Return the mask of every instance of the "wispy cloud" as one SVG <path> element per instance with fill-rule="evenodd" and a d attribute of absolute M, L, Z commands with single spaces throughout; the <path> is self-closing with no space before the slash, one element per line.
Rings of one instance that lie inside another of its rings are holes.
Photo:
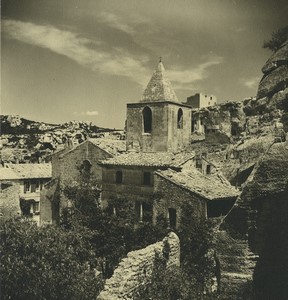
<path fill-rule="evenodd" d="M 99 112 L 97 111 L 85 111 L 80 112 L 75 112 L 72 114 L 76 115 L 80 115 L 85 116 L 83 115 L 88 116 L 95 116 L 99 115 Z"/>
<path fill-rule="evenodd" d="M 125 49 L 117 49 L 105 46 L 110 50 L 102 50 L 105 48 L 102 41 L 98 41 L 92 40 L 75 33 L 68 31 L 60 30 L 50 25 L 39 25 L 31 23 L 13 20 L 2 20 L 2 28 L 3 32 L 7 37 L 36 46 L 48 49 L 56 53 L 67 57 L 81 65 L 108 75 L 124 76 L 137 83 L 142 84 L 147 81 L 147 70 L 143 64 L 148 60 L 147 57 L 142 56 L 141 59 L 132 57 L 134 56 Z"/>
<path fill-rule="evenodd" d="M 193 68 L 186 70 L 175 70 L 169 71 L 169 76 L 174 83 L 175 88 L 186 88 L 191 84 L 195 82 L 200 81 L 208 77 L 210 73 L 209 69 L 214 66 L 221 64 L 224 59 L 222 58 L 224 57 L 207 55 L 202 57 L 203 60 L 204 61 Z M 193 88 L 192 85 L 191 88 Z"/>
<path fill-rule="evenodd" d="M 253 77 L 251 78 L 247 78 L 243 79 L 245 78 L 240 79 L 240 80 L 244 86 L 245 86 L 251 89 L 255 89 L 257 88 L 260 81 L 260 77 Z"/>
<path fill-rule="evenodd" d="M 102 22 L 111 27 L 115 29 L 120 30 L 127 33 L 128 34 L 134 34 L 135 31 L 133 27 L 126 22 L 123 21 L 120 17 L 108 12 L 102 12 L 98 17 L 98 21 Z"/>

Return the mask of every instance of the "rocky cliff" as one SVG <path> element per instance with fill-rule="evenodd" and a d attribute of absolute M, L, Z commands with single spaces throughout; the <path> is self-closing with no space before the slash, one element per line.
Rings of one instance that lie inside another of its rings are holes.
<path fill-rule="evenodd" d="M 208 157 L 232 183 L 241 189 L 241 193 L 229 214 L 224 218 L 217 235 L 217 256 L 219 260 L 221 273 L 220 288 L 229 299 L 288 299 L 288 210 L 288 144 L 286 140 L 288 129 L 288 41 L 268 59 L 262 69 L 263 77 L 259 84 L 257 95 L 254 99 L 247 99 L 239 103 L 223 104 L 200 111 L 200 116 L 208 129 L 216 124 L 223 135 L 229 137 L 229 142 L 219 150 L 208 153 Z M 212 132 L 206 136 L 206 143 L 216 145 L 217 140 Z M 222 137 L 218 144 L 224 142 Z"/>

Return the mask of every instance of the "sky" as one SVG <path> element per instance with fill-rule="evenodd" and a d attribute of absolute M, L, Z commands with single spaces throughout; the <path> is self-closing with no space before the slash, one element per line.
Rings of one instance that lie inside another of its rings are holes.
<path fill-rule="evenodd" d="M 256 95 L 258 84 L 262 76 L 261 68 L 272 53 L 262 47 L 263 41 L 269 39 L 274 31 L 287 24 L 288 6 L 287 0 L 107 0 L 2 0 L 1 41 L 1 114 L 16 114 L 28 119 L 53 123 L 61 123 L 73 120 L 89 121 L 101 127 L 124 128 L 126 113 L 126 104 L 139 101 L 147 84 L 161 57 L 171 83 L 180 101 L 185 102 L 186 98 L 198 92 L 215 95 L 220 103 L 232 100 L 238 101 Z"/>

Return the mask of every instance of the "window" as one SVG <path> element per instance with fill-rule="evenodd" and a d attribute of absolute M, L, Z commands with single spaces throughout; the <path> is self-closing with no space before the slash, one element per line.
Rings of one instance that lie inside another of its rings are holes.
<path fill-rule="evenodd" d="M 39 211 L 39 202 L 34 202 L 33 205 L 33 213 L 38 213 Z"/>
<path fill-rule="evenodd" d="M 121 171 L 117 171 L 116 174 L 116 182 L 117 184 L 121 184 L 123 181 L 123 172 Z"/>
<path fill-rule="evenodd" d="M 30 192 L 30 182 L 29 181 L 25 181 L 24 184 L 24 193 Z"/>
<path fill-rule="evenodd" d="M 90 171 L 92 165 L 90 161 L 88 160 L 84 160 L 82 164 L 82 167 L 83 171 L 87 172 L 91 172 Z"/>
<path fill-rule="evenodd" d="M 176 209 L 172 208 L 168 208 L 169 218 L 169 223 L 171 228 L 175 228 L 176 226 L 176 221 L 177 217 L 176 219 L 177 214 L 176 213 Z"/>
<path fill-rule="evenodd" d="M 211 165 L 207 165 L 206 168 L 206 174 L 210 174 L 211 172 Z"/>
<path fill-rule="evenodd" d="M 152 204 L 144 202 L 136 202 L 135 207 L 138 215 L 139 221 L 140 222 L 151 222 L 152 220 L 153 208 Z"/>
<path fill-rule="evenodd" d="M 143 175 L 143 184 L 146 185 L 151 185 L 151 173 L 149 172 L 144 172 Z"/>
<path fill-rule="evenodd" d="M 35 193 L 36 191 L 36 184 L 37 183 L 33 182 L 31 184 L 31 193 Z"/>
<path fill-rule="evenodd" d="M 183 110 L 180 108 L 179 107 L 177 118 L 177 127 L 178 129 L 182 129 L 183 127 Z"/>
<path fill-rule="evenodd" d="M 144 133 L 151 133 L 152 131 L 152 112 L 150 108 L 149 107 L 145 107 L 142 112 L 143 118 L 143 125 Z"/>
<path fill-rule="evenodd" d="M 211 95 L 210 100 L 212 100 L 212 96 Z"/>

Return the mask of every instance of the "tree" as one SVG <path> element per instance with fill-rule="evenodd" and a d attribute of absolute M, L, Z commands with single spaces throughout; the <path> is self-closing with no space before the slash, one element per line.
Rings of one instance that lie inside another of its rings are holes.
<path fill-rule="evenodd" d="M 263 48 L 266 49 L 266 48 L 274 52 L 276 52 L 281 46 L 284 42 L 288 40 L 288 26 L 286 26 L 284 27 L 279 29 L 272 33 L 272 36 L 270 40 L 266 41 L 264 41 Z"/>
<path fill-rule="evenodd" d="M 86 230 L 76 231 L 77 230 L 69 231 L 55 226 L 37 227 L 36 224 L 28 220 L 21 219 L 19 220 L 9 220 L 1 223 L 1 230 L 0 235 L 1 243 L 0 247 L 1 253 L 0 263 L 2 280 L 1 285 L 1 299 L 28 300 L 69 299 L 95 299 L 100 291 L 102 284 L 102 280 L 95 274 L 96 257 L 89 241 L 90 232 Z"/>

